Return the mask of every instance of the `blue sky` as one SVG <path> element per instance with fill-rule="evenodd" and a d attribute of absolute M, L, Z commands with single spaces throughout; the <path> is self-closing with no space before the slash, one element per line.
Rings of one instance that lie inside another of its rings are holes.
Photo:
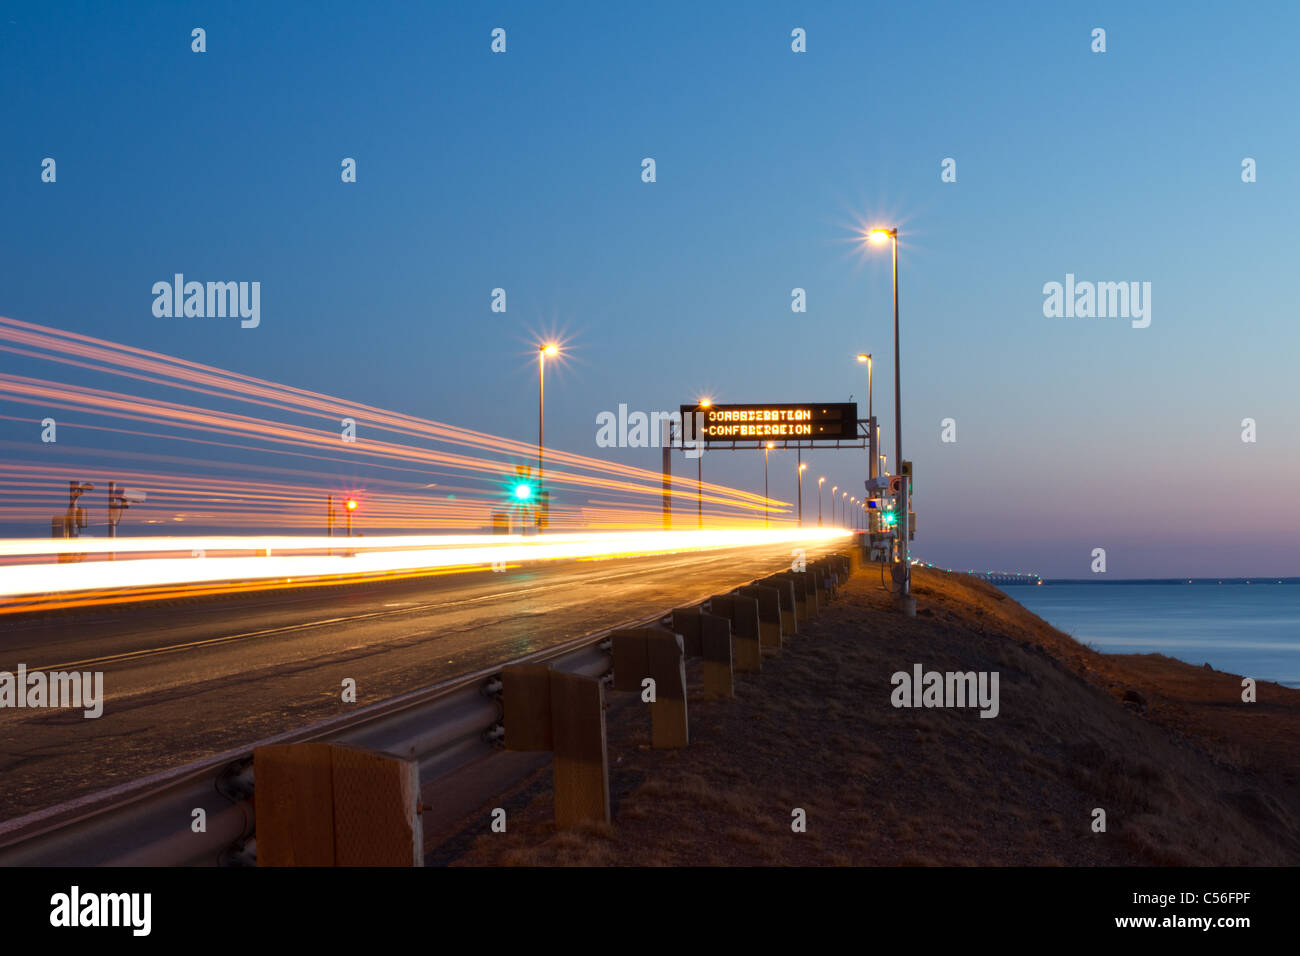
<path fill-rule="evenodd" d="M 916 469 L 917 554 L 946 567 L 1001 567 L 1083 578 L 1095 547 L 1106 547 L 1112 576 L 1297 574 L 1300 403 L 1295 386 L 1295 223 L 1300 215 L 1295 8 L 1288 5 L 1128 4 L 591 4 L 6 4 L 0 22 L 0 315 L 87 333 L 384 407 L 526 440 L 536 436 L 534 341 L 553 332 L 566 339 L 567 359 L 548 380 L 547 444 L 656 469 L 657 451 L 595 448 L 595 416 L 604 409 L 671 409 L 704 393 L 726 402 L 865 400 L 858 350 L 876 354 L 876 411 L 892 435 L 891 311 L 888 252 L 863 253 L 853 238 L 859 223 L 900 225 L 904 446 Z M 246 331 L 232 320 L 154 318 L 150 287 L 178 271 L 196 279 L 261 281 L 262 325 Z M 1043 285 L 1070 273 L 1080 280 L 1151 282 L 1152 323 L 1043 317 Z M 705 477 L 762 491 L 761 456 L 720 451 L 705 456 Z M 808 453 L 812 474 L 860 489 L 861 453 Z M 772 456 L 774 495 L 794 477 L 792 452 Z M 489 52 L 492 28 L 507 29 L 507 54 Z M 58 183 L 39 181 L 44 156 L 57 158 Z M 190 29 L 207 29 L 207 53 L 190 52 Z M 357 159 L 358 182 L 340 182 L 341 158 Z M 1258 442 L 1240 441 L 1242 418 L 1258 420 Z M 507 289 L 508 313 L 489 310 L 494 287 Z M 807 290 L 807 313 L 791 313 L 792 288 Z M 807 53 L 790 51 L 792 28 L 807 30 Z M 1242 158 L 1257 160 L 1258 182 L 1241 182 Z M 940 442 L 940 421 L 957 420 L 957 442 Z M 640 181 L 645 156 L 657 160 L 657 183 Z M 1092 28 L 1106 29 L 1106 53 L 1090 51 Z M 943 158 L 957 160 L 957 182 L 940 181 Z"/>

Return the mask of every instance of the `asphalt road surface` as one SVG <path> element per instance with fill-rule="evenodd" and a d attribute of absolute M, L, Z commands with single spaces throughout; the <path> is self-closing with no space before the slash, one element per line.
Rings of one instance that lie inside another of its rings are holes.
<path fill-rule="evenodd" d="M 268 592 L 0 619 L 0 670 L 103 671 L 104 714 L 88 720 L 80 709 L 0 709 L 0 821 L 305 726 L 352 709 L 518 657 L 591 632 L 705 598 L 790 566 L 791 545 L 605 560 L 541 563 L 499 573 L 484 571 L 363 585 Z M 345 677 L 356 681 L 357 705 L 340 701 Z M 835 546 L 808 546 L 810 560 Z"/>

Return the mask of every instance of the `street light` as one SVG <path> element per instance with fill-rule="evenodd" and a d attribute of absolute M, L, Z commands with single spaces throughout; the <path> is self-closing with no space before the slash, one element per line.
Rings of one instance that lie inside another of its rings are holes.
<path fill-rule="evenodd" d="M 539 345 L 538 349 L 539 365 L 539 427 L 538 450 L 538 490 L 543 504 L 546 500 L 544 489 L 544 455 L 543 450 L 544 420 L 544 375 L 545 361 L 547 357 L 553 357 L 559 354 L 559 348 L 557 344 L 552 342 Z M 539 531 L 543 524 L 543 516 L 540 507 L 537 513 L 537 524 Z"/>
<path fill-rule="evenodd" d="M 798 521 L 799 527 L 803 528 L 802 517 L 802 476 L 807 467 L 806 463 L 800 463 L 797 470 L 798 480 Z"/>
<path fill-rule="evenodd" d="M 825 480 L 825 477 L 819 477 L 818 482 L 819 510 L 818 527 L 822 527 L 822 486 Z"/>
<path fill-rule="evenodd" d="M 765 528 L 770 527 L 769 514 L 768 477 L 768 458 L 770 450 L 774 447 L 774 442 L 767 442 L 764 449 L 764 458 L 765 468 L 764 473 L 765 483 L 764 487 L 765 509 Z"/>
<path fill-rule="evenodd" d="M 346 517 L 346 533 L 349 538 L 352 536 L 352 515 L 358 507 L 358 503 L 356 499 L 351 497 L 346 499 L 344 505 Z"/>
<path fill-rule="evenodd" d="M 879 429 L 874 424 L 873 397 L 873 357 L 871 353 L 858 353 L 857 362 L 868 364 L 868 428 L 873 429 L 872 434 L 874 441 L 869 441 L 868 444 L 878 450 L 879 444 Z M 876 463 L 876 455 L 869 452 L 869 479 L 877 476 Z M 869 530 L 876 530 L 875 516 L 871 516 L 868 525 Z"/>
<path fill-rule="evenodd" d="M 873 362 L 871 353 L 859 353 L 857 356 L 857 362 L 867 364 L 868 368 L 868 393 L 869 399 L 868 420 L 874 419 L 873 406 Z M 873 473 L 870 477 L 876 477 Z"/>
<path fill-rule="evenodd" d="M 892 240 L 893 279 L 895 410 L 895 460 L 898 473 L 903 474 L 903 457 L 901 445 L 901 399 L 899 337 L 898 270 L 898 228 L 872 228 L 868 234 L 869 241 L 877 245 Z M 905 482 L 900 492 L 898 506 L 899 519 L 898 523 L 899 557 L 896 578 L 899 606 L 909 616 L 915 615 L 914 602 L 910 594 L 910 565 L 908 557 L 908 529 L 907 524 L 908 500 L 908 490 Z"/>
<path fill-rule="evenodd" d="M 832 486 L 832 526 L 835 526 L 835 499 L 838 488 L 837 484 Z"/>
<path fill-rule="evenodd" d="M 702 475 L 703 439 L 702 435 L 696 435 L 699 453 L 697 460 L 697 528 L 702 530 Z M 704 409 L 711 407 L 713 403 L 710 398 L 705 397 L 698 400 L 698 407 Z"/>

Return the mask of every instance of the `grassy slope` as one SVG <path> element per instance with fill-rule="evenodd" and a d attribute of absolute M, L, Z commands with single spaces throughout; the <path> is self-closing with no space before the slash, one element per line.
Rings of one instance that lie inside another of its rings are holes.
<path fill-rule="evenodd" d="M 630 694 L 612 694 L 608 714 L 614 825 L 559 833 L 552 826 L 548 768 L 492 804 L 508 810 L 508 833 L 487 833 L 487 808 L 468 821 L 460 836 L 446 843 L 433 861 L 463 865 L 537 864 L 638 865 L 954 865 L 1295 864 L 1300 861 L 1300 691 L 1261 684 L 1258 704 L 1240 703 L 1240 679 L 1154 655 L 1102 656 L 1055 630 L 995 588 L 962 575 L 919 569 L 913 584 L 920 612 L 913 621 L 892 612 L 875 570 L 862 572 L 757 675 L 737 675 L 735 701 L 690 701 L 692 744 L 683 751 L 651 751 L 647 710 Z M 1001 713 L 982 720 L 975 710 L 894 709 L 889 676 L 916 663 L 934 671 L 999 671 Z M 1090 828 L 1094 806 L 1106 809 L 1109 830 L 1099 835 Z M 791 832 L 791 810 L 807 811 L 807 833 Z M 687 670 L 694 689 L 699 665 Z"/>

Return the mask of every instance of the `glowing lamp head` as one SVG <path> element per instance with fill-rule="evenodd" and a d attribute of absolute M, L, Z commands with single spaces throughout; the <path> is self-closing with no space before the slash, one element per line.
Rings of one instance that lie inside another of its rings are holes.
<path fill-rule="evenodd" d="M 824 477 L 819 477 L 818 482 L 819 486 L 824 483 L 825 479 Z"/>
<path fill-rule="evenodd" d="M 801 463 L 799 466 L 799 471 L 801 472 L 805 471 L 807 467 L 807 463 Z"/>
<path fill-rule="evenodd" d="M 350 498 L 345 501 L 345 507 L 347 511 L 355 511 L 358 506 L 357 500 L 353 498 Z"/>
<path fill-rule="evenodd" d="M 869 231 L 867 235 L 868 241 L 874 244 L 881 244 L 888 241 L 895 235 L 891 230 L 880 228 L 874 228 Z"/>
<path fill-rule="evenodd" d="M 712 406 L 712 401 L 708 398 L 701 398 L 699 401 L 699 406 L 702 408 L 708 408 Z"/>
<path fill-rule="evenodd" d="M 526 482 L 521 482 L 515 486 L 514 491 L 515 498 L 521 501 L 527 501 L 531 499 L 533 494 L 532 486 Z"/>
<path fill-rule="evenodd" d="M 866 364 L 870 362 L 872 358 L 871 354 L 867 353 L 861 353 L 857 355 L 857 361 L 860 363 Z"/>
<path fill-rule="evenodd" d="M 542 355 L 550 357 L 558 354 L 559 350 L 558 346 L 554 343 L 549 343 L 539 347 Z"/>

